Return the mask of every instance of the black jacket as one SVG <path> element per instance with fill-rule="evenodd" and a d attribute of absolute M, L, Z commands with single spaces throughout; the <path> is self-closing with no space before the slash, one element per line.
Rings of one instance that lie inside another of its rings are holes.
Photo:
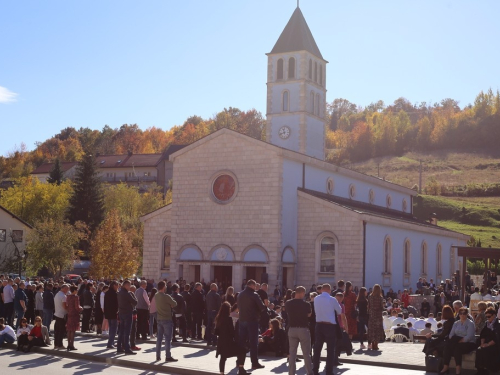
<path fill-rule="evenodd" d="M 203 295 L 201 292 L 195 289 L 192 293 L 191 296 L 191 306 L 192 310 L 190 310 L 194 313 L 202 313 L 204 310 L 205 305 Z"/>
<path fill-rule="evenodd" d="M 54 295 L 51 290 L 46 289 L 43 293 L 43 309 L 50 310 L 55 310 L 54 297 Z"/>
<path fill-rule="evenodd" d="M 243 322 L 259 322 L 260 317 L 262 312 L 266 310 L 266 307 L 257 293 L 250 287 L 246 287 L 245 290 L 239 293 L 237 301 L 239 312 L 239 320 Z"/>
<path fill-rule="evenodd" d="M 133 293 L 128 291 L 124 288 L 122 287 L 118 293 L 118 308 L 119 314 L 125 314 L 129 313 L 132 314 L 137 304 L 137 299 Z M 105 302 L 105 306 L 106 308 L 106 304 Z"/>
<path fill-rule="evenodd" d="M 83 294 L 83 305 L 81 306 L 90 306 L 92 309 L 94 306 L 94 299 L 92 294 L 89 290 L 85 290 Z"/>
<path fill-rule="evenodd" d="M 186 312 L 189 313 L 190 313 L 192 309 L 191 306 L 191 293 L 187 291 L 183 291 L 181 294 L 186 304 Z"/>
<path fill-rule="evenodd" d="M 114 290 L 110 288 L 105 294 L 104 299 L 104 315 L 106 319 L 117 319 L 118 311 L 118 293 L 114 291 Z"/>
<path fill-rule="evenodd" d="M 176 292 L 175 292 L 171 295 L 174 300 L 175 300 L 177 304 L 175 308 L 173 308 L 175 314 L 182 314 L 184 315 L 186 311 L 186 305 L 184 299 L 181 295 Z"/>

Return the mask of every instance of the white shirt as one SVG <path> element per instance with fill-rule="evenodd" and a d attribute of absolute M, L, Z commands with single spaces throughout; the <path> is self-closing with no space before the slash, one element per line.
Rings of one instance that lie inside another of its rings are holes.
<path fill-rule="evenodd" d="M 487 294 L 483 296 L 483 300 L 488 301 L 492 300 L 493 299 L 491 295 L 492 294 Z"/>
<path fill-rule="evenodd" d="M 413 317 L 410 317 L 406 319 L 406 322 L 411 322 L 413 324 L 417 319 Z"/>
<path fill-rule="evenodd" d="M 102 311 L 104 312 L 104 300 L 105 292 L 101 292 L 100 297 L 100 303 Z"/>
<path fill-rule="evenodd" d="M 0 332 L 0 336 L 5 335 L 7 335 L 11 337 L 15 340 L 16 339 L 16 335 L 14 331 L 10 326 L 6 325 L 4 329 L 1 331 Z"/>
<path fill-rule="evenodd" d="M 328 292 L 323 292 L 315 298 L 314 303 L 316 318 L 316 323 L 322 322 L 326 322 L 336 324 L 335 315 L 335 311 L 339 317 L 342 313 L 342 309 L 336 298 L 331 296 Z"/>
<path fill-rule="evenodd" d="M 15 294 L 13 287 L 9 284 L 8 284 L 4 287 L 3 291 L 4 299 L 4 303 L 10 303 L 14 302 Z"/>
<path fill-rule="evenodd" d="M 417 320 L 413 325 L 414 328 L 420 331 L 421 330 L 425 329 L 425 327 L 426 321 L 424 320 Z"/>
<path fill-rule="evenodd" d="M 500 301 L 500 293 L 495 296 L 495 301 Z"/>
<path fill-rule="evenodd" d="M 432 331 L 436 332 L 437 330 L 437 326 L 438 322 L 433 318 L 427 318 L 426 321 L 427 322 L 432 324 L 432 328 L 431 326 Z"/>
<path fill-rule="evenodd" d="M 402 318 L 398 317 L 392 321 L 392 327 L 394 327 L 398 325 L 398 324 L 402 324 L 406 325 L 406 321 Z"/>
<path fill-rule="evenodd" d="M 470 298 L 472 300 L 483 300 L 483 298 L 480 293 L 473 293 Z"/>
<path fill-rule="evenodd" d="M 64 303 L 65 305 L 67 297 L 62 291 L 59 291 L 54 298 L 55 310 L 54 316 L 58 317 L 59 318 L 64 318 L 67 313 L 67 310 L 63 304 Z"/>

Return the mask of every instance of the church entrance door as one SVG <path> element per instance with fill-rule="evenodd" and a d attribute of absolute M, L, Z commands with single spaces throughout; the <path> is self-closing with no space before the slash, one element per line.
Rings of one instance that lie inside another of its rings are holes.
<path fill-rule="evenodd" d="M 259 283 L 266 282 L 267 284 L 268 280 L 263 280 L 262 277 L 266 272 L 266 267 L 255 267 L 247 266 L 245 271 L 247 280 L 252 279 Z M 268 276 L 266 274 L 264 277 Z"/>
<path fill-rule="evenodd" d="M 213 281 L 217 280 L 217 283 L 222 282 L 222 285 L 225 290 L 227 287 L 232 285 L 232 271 L 233 267 L 231 266 L 213 266 Z"/>

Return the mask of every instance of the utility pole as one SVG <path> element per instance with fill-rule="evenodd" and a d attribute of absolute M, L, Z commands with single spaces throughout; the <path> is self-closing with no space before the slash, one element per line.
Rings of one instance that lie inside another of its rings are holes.
<path fill-rule="evenodd" d="M 422 192 L 422 161 L 420 158 L 420 163 L 419 180 L 419 194 L 423 193 Z"/>

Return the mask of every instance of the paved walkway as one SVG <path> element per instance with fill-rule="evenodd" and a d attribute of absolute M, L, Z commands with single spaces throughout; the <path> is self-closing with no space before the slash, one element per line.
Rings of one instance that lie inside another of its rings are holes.
<path fill-rule="evenodd" d="M 143 349 L 134 356 L 126 356 L 122 354 L 116 354 L 116 350 L 107 350 L 106 345 L 106 338 L 98 337 L 94 334 L 84 334 L 77 337 L 75 344 L 79 351 L 70 352 L 48 348 L 36 348 L 37 352 L 57 356 L 103 363 L 149 371 L 168 373 L 185 374 L 199 373 L 209 375 L 218 374 L 218 365 L 219 359 L 215 357 L 215 350 L 207 348 L 203 343 L 177 344 L 172 348 L 172 356 L 180 361 L 173 363 L 163 363 L 165 355 L 162 351 L 162 361 L 156 361 L 155 341 L 138 341 L 137 345 Z M 403 343 L 399 344 L 393 343 L 385 343 L 380 345 L 381 351 L 356 350 L 354 354 L 348 357 L 343 353 L 340 360 L 346 364 L 358 364 L 372 366 L 425 371 L 424 356 L 421 351 L 422 344 Z M 254 371 L 256 375 L 288 373 L 286 359 L 267 356 L 261 356 L 259 361 L 266 366 L 263 370 Z M 227 360 L 226 371 L 236 375 L 235 358 Z M 298 374 L 304 374 L 303 361 L 297 365 Z M 249 357 L 246 363 L 246 368 L 251 367 Z M 323 359 L 327 356 L 324 348 L 322 355 Z M 342 367 L 339 367 L 337 373 L 341 373 Z M 354 345 L 359 348 L 359 343 Z"/>

